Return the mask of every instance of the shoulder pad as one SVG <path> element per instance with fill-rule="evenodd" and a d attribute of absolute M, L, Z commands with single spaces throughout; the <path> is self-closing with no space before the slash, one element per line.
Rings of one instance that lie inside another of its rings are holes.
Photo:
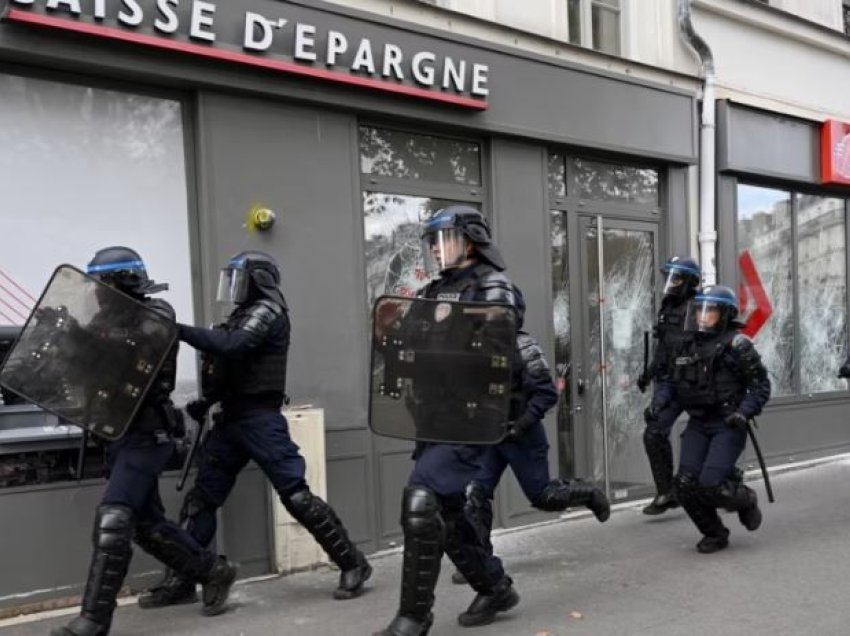
<path fill-rule="evenodd" d="M 520 332 L 517 336 L 517 347 L 522 365 L 533 375 L 537 375 L 544 371 L 548 372 L 549 367 L 542 350 L 535 338 L 524 332 Z"/>
<path fill-rule="evenodd" d="M 515 307 L 517 302 L 513 284 L 510 279 L 501 272 L 495 270 L 485 273 L 479 280 L 478 286 L 479 290 L 479 300 L 492 303 L 504 303 Z"/>
<path fill-rule="evenodd" d="M 754 349 L 754 345 L 751 339 L 744 334 L 736 333 L 731 342 L 731 349 L 737 353 L 742 353 Z"/>
<path fill-rule="evenodd" d="M 247 331 L 266 332 L 274 321 L 278 318 L 283 315 L 284 311 L 280 305 L 268 299 L 261 299 L 249 307 L 242 318 L 238 327 Z"/>
<path fill-rule="evenodd" d="M 144 301 L 145 306 L 170 321 L 176 321 L 176 312 L 170 304 L 164 300 L 157 298 L 151 298 Z"/>

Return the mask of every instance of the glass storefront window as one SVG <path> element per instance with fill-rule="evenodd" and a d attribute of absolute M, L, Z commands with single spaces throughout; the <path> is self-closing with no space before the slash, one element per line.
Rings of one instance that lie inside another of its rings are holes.
<path fill-rule="evenodd" d="M 566 181 L 566 171 L 565 156 L 555 153 L 548 156 L 548 187 L 550 196 L 554 198 L 565 197 L 567 192 Z"/>
<path fill-rule="evenodd" d="M 410 133 L 396 130 L 367 127 L 362 126 L 359 132 L 359 139 L 362 173 L 376 176 L 432 182 L 478 186 L 481 182 L 480 147 L 477 143 L 462 140 Z"/>
<path fill-rule="evenodd" d="M 170 285 L 170 290 L 158 296 L 173 304 L 180 320 L 193 323 L 193 301 L 189 243 L 188 203 L 182 109 L 180 101 L 0 73 L 0 174 L 4 175 L 0 192 L 0 325 L 22 324 L 55 268 L 65 262 L 83 268 L 98 249 L 111 245 L 125 245 L 140 252 L 152 278 Z M 38 451 L 15 453 L 8 444 L 0 456 L 0 487 L 71 479 L 76 457 L 73 441 L 59 439 L 68 434 L 50 427 L 38 427 Z M 181 405 L 197 393 L 195 354 L 183 346 L 178 363 L 178 385 L 173 397 Z M 18 431 L 24 425 L 7 411 L 0 419 L 0 426 Z M 90 470 L 98 463 L 91 459 Z"/>
<path fill-rule="evenodd" d="M 769 372 L 775 396 L 819 393 L 846 389 L 845 383 L 836 377 L 836 370 L 845 356 L 847 291 L 846 252 L 846 200 L 741 184 L 738 188 L 738 207 L 739 293 L 743 319 L 751 318 L 756 308 L 760 285 L 770 304 L 768 319 L 755 335 L 754 340 Z"/>
<path fill-rule="evenodd" d="M 428 282 L 420 247 L 421 223 L 437 210 L 453 204 L 465 204 L 481 210 L 481 200 L 469 200 L 469 186 L 481 184 L 481 144 L 470 141 L 360 126 L 361 167 L 364 185 L 362 196 L 364 222 L 365 258 L 368 306 L 370 310 L 375 300 L 383 294 L 411 296 Z M 388 192 L 375 185 L 375 176 L 382 177 L 381 183 L 391 186 Z"/>
<path fill-rule="evenodd" d="M 738 188 L 738 233 L 737 246 L 740 263 L 750 257 L 772 308 L 772 315 L 753 339 L 770 375 L 773 396 L 789 395 L 795 393 L 793 354 L 794 350 L 794 311 L 792 271 L 793 263 L 793 244 L 791 221 L 791 194 L 785 191 L 740 184 Z M 742 282 L 738 290 L 742 319 L 746 320 L 755 307 L 756 292 L 746 276 L 738 275 Z"/>
<path fill-rule="evenodd" d="M 800 370 L 801 392 L 808 393 L 842 390 L 846 388 L 846 382 L 836 377 L 835 370 L 845 355 L 846 331 L 846 286 L 845 203 L 844 199 L 804 195 L 796 195 L 797 244 L 798 250 L 797 267 L 799 287 L 800 343 Z"/>
<path fill-rule="evenodd" d="M 586 199 L 615 201 L 655 206 L 659 205 L 659 174 L 657 170 L 616 164 L 612 164 L 579 158 L 574 158 L 570 160 L 578 191 L 575 196 Z"/>
<path fill-rule="evenodd" d="M 429 280 L 424 269 L 420 242 L 421 222 L 438 209 L 459 202 L 442 199 L 371 192 L 363 192 L 364 227 L 366 258 L 367 300 L 370 308 L 378 297 L 384 294 L 406 296 L 411 296 Z"/>

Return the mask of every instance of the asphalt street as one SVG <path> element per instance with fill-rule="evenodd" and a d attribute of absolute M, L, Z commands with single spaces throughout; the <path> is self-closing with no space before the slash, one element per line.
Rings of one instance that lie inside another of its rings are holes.
<path fill-rule="evenodd" d="M 523 598 L 518 606 L 489 626 L 465 629 L 455 619 L 474 597 L 469 587 L 451 585 L 447 560 L 437 589 L 436 620 L 430 635 L 628 636 L 805 635 L 850 635 L 850 460 L 843 459 L 773 477 L 777 503 L 767 505 L 761 480 L 753 482 L 763 504 L 765 519 L 761 530 L 748 534 L 732 514 L 723 516 L 732 531 L 730 548 L 714 555 L 700 555 L 693 548 L 700 535 L 680 510 L 655 518 L 643 516 L 638 505 L 622 507 L 603 525 L 586 515 L 499 534 L 494 541 Z M 113 636 L 172 635 L 238 636 L 351 634 L 365 636 L 387 625 L 397 605 L 401 555 L 397 552 L 375 556 L 368 591 L 357 600 L 337 601 L 330 599 L 338 574 L 327 568 L 293 575 L 239 583 L 234 589 L 231 610 L 216 618 L 203 618 L 197 605 L 143 611 L 132 602 L 117 610 L 112 632 Z M 41 636 L 70 617 L 54 615 L 15 623 L 0 623 L 0 635 Z"/>

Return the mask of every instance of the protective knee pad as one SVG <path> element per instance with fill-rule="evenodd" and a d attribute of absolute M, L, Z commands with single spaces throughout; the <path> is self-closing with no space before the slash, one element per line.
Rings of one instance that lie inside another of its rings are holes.
<path fill-rule="evenodd" d="M 97 508 L 93 536 L 94 549 L 113 554 L 125 554 L 130 552 L 134 527 L 133 512 L 128 506 L 105 504 Z"/>
<path fill-rule="evenodd" d="M 688 473 L 678 473 L 674 479 L 674 491 L 678 500 L 683 504 L 691 502 L 695 502 L 699 499 L 700 491 L 699 483 L 697 477 Z"/>
<path fill-rule="evenodd" d="M 435 493 L 429 489 L 415 486 L 405 488 L 403 495 L 401 524 L 406 534 L 414 537 L 431 538 L 441 537 L 445 529 L 441 513 L 441 507 Z"/>
<path fill-rule="evenodd" d="M 305 527 L 322 547 L 334 563 L 344 571 L 358 567 L 360 563 L 360 553 L 350 539 L 345 528 L 333 509 L 322 499 L 316 496 L 306 487 L 281 498 L 283 505 L 292 516 Z"/>

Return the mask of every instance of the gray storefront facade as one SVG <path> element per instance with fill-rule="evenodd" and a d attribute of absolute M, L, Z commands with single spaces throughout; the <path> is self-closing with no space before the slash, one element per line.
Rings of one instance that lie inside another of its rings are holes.
<path fill-rule="evenodd" d="M 8 0 L 0 27 L 0 131 L 3 174 L 16 176 L 17 200 L 0 199 L 5 207 L 30 201 L 29 217 L 58 228 L 55 250 L 38 251 L 37 225 L 0 220 L 5 251 L 12 232 L 31 249 L 0 265 L 11 280 L 27 258 L 47 272 L 61 257 L 82 265 L 91 254 L 87 234 L 133 246 L 135 241 L 157 278 L 181 280 L 184 297 L 177 302 L 179 318 L 205 325 L 220 318 L 213 302 L 218 268 L 229 255 L 247 248 L 263 249 L 280 260 L 294 327 L 287 390 L 294 403 L 321 407 L 325 412 L 328 498 L 365 551 L 381 550 L 397 542 L 400 493 L 410 468 L 410 444 L 371 435 L 367 425 L 370 302 L 382 293 L 409 293 L 422 283 L 416 232 L 418 220 L 447 202 L 458 201 L 482 208 L 489 218 L 513 279 L 523 291 L 528 308 L 526 326 L 544 345 L 561 389 L 562 401 L 547 421 L 553 471 L 603 481 L 617 501 L 649 494 L 651 481 L 643 454 L 639 417 L 645 401 L 632 384 L 642 365 L 644 331 L 652 325 L 657 294 L 657 267 L 669 254 L 689 251 L 688 166 L 697 163 L 697 102 L 694 94 L 451 36 L 319 2 L 252 0 L 237 3 Z M 6 529 L 0 551 L 0 609 L 78 594 L 88 558 L 90 523 L 103 480 L 48 478 L 36 474 L 0 489 L 0 510 Z M 254 466 L 246 471 L 222 514 L 219 541 L 246 576 L 272 571 L 268 489 Z M 545 518 L 531 509 L 511 476 L 498 495 L 498 525 L 511 526 Z M 61 464 L 73 456 L 68 439 L 40 447 L 37 434 L 25 447 L 0 443 L 3 454 L 24 465 L 40 452 Z M 26 406 L 0 406 L 0 428 L 44 415 Z M 137 554 L 129 584 L 137 588 L 151 580 L 157 565 Z M 276 212 L 271 230 L 254 230 L 246 216 L 259 206 Z M 7 323 L 26 313 L 23 295 L 1 296 Z M 161 485 L 170 512 L 176 515 L 180 501 L 170 472 Z M 191 352 L 186 354 L 183 399 L 195 392 Z M 62 236 L 76 249 L 62 254 Z"/>
<path fill-rule="evenodd" d="M 806 120 L 725 100 L 718 106 L 718 280 L 736 288 L 745 314 L 763 313 L 753 337 L 771 376 L 772 397 L 764 415 L 760 435 L 766 454 L 776 464 L 847 452 L 849 438 L 846 423 L 848 404 L 847 382 L 836 375 L 847 356 L 848 204 L 850 200 L 850 180 L 846 177 L 847 123 Z M 839 133 L 833 140 L 827 134 L 831 125 L 838 125 Z"/>

